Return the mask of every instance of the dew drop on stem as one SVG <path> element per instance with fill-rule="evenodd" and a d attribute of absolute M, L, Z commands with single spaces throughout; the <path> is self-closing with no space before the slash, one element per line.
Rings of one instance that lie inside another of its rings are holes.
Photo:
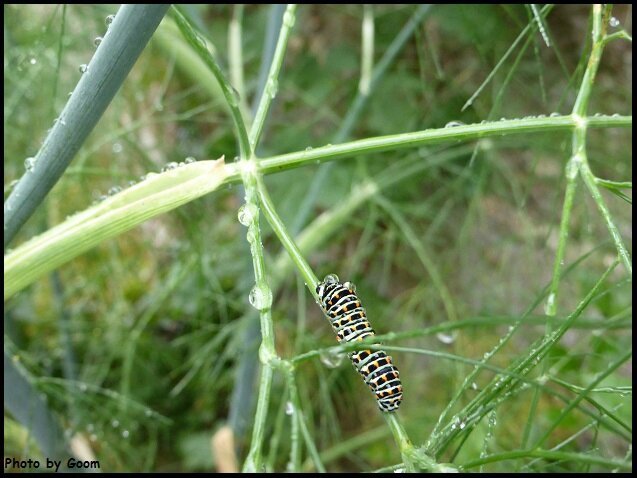
<path fill-rule="evenodd" d="M 258 310 L 262 310 L 266 309 L 270 307 L 272 303 L 272 294 L 271 290 L 267 287 L 259 286 L 255 285 L 255 286 L 251 291 L 249 295 L 249 300 L 250 304 Z"/>
<path fill-rule="evenodd" d="M 256 205 L 248 203 L 241 206 L 238 212 L 238 219 L 241 224 L 245 226 L 249 226 L 252 222 L 257 214 L 258 213 Z"/>
<path fill-rule="evenodd" d="M 27 172 L 31 172 L 33 171 L 37 160 L 33 157 L 29 157 L 27 158 L 26 158 L 24 163 L 25 169 Z"/>

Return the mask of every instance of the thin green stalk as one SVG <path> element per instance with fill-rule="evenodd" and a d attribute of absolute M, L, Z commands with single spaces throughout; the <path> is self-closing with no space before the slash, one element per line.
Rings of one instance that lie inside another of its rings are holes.
<path fill-rule="evenodd" d="M 234 89 L 226 78 L 216 60 L 207 48 L 205 39 L 195 31 L 181 11 L 182 7 L 173 5 L 170 13 L 183 35 L 216 78 L 220 86 L 229 107 L 235 130 L 238 140 L 238 144 L 241 158 L 247 158 L 251 156 L 252 152 L 246 128 L 239 105 L 240 101 L 239 93 Z"/>
<path fill-rule="evenodd" d="M 290 397 L 292 401 L 285 404 L 286 410 L 286 415 L 291 415 L 291 430 L 289 438 L 290 442 L 290 455 L 286 470 L 289 472 L 299 472 L 301 467 L 301 450 L 299 433 L 300 411 L 293 405 L 291 411 L 288 406 L 293 403 L 294 405 L 296 398 Z M 288 375 L 288 387 L 291 396 L 291 387 L 290 383 L 294 380 L 294 372 Z"/>
<path fill-rule="evenodd" d="M 580 172 L 584 181 L 600 212 L 605 221 L 621 260 L 631 277 L 632 275 L 632 263 L 631 258 L 624 244 L 621 236 L 616 226 L 613 221 L 610 213 L 596 184 L 595 177 L 591 171 L 587 161 L 580 166 Z"/>
<path fill-rule="evenodd" d="M 573 130 L 581 123 L 581 119 L 568 116 L 558 116 L 504 120 L 475 124 L 424 130 L 416 132 L 382 136 L 326 146 L 268 157 L 259 161 L 259 169 L 264 174 L 286 170 L 310 163 L 330 161 L 365 154 L 378 153 L 405 148 L 414 148 L 432 144 L 474 140 L 488 137 Z M 594 116 L 584 119 L 589 127 L 628 127 L 632 125 L 632 116 Z"/>
<path fill-rule="evenodd" d="M 261 136 L 264 124 L 272 101 L 275 97 L 278 91 L 278 78 L 285 54 L 290 34 L 295 22 L 296 4 L 289 4 L 286 9 L 283 16 L 283 20 L 277 44 L 267 80 L 250 132 L 249 138 L 252 149 L 255 150 Z"/>
<path fill-rule="evenodd" d="M 250 111 L 247 103 L 244 79 L 242 37 L 242 27 L 244 4 L 234 4 L 232 17 L 229 23 L 228 38 L 228 56 L 230 80 L 239 94 L 240 98 L 240 102 L 239 107 L 247 127 L 249 125 Z"/>
<path fill-rule="evenodd" d="M 363 8 L 362 33 L 361 42 L 362 46 L 361 50 L 361 74 L 359 82 L 359 93 L 365 96 L 369 94 L 372 73 L 374 52 L 374 19 L 373 6 L 369 4 L 365 4 Z"/>
<path fill-rule="evenodd" d="M 314 442 L 308 430 L 302 410 L 302 406 L 298 391 L 294 374 L 294 368 L 290 366 L 287 370 L 286 378 L 289 387 L 292 406 L 291 415 L 292 415 L 293 431 L 295 427 L 300 429 L 309 453 L 317 470 L 322 473 L 326 472 L 323 464 Z M 291 471 L 297 472 L 301 471 L 300 453 L 298 451 L 300 447 L 296 444 L 297 453 L 293 453 L 291 449 L 291 464 L 293 465 Z"/>
<path fill-rule="evenodd" d="M 265 216 L 272 228 L 301 274 L 304 280 L 306 285 L 315 299 L 319 300 L 315 290 L 315 286 L 319 281 L 296 244 L 287 231 L 285 226 L 277 213 L 261 177 L 258 180 L 258 192 L 261 205 Z"/>
<path fill-rule="evenodd" d="M 611 10 L 608 6 L 603 13 L 601 4 L 595 4 L 593 8 L 592 31 L 592 47 L 587 65 L 571 115 L 575 123 L 572 139 L 572 155 L 566 167 L 566 173 L 567 185 L 563 207 L 558 245 L 554 262 L 552 284 L 546 305 L 546 313 L 550 316 L 555 315 L 558 290 L 568 235 L 568 229 L 578 173 L 582 172 L 583 178 L 602 214 L 622 260 L 628 271 L 632 276 L 632 267 L 629 255 L 613 222 L 596 185 L 595 180 L 588 165 L 586 150 L 586 134 L 589 121 L 586 117 L 588 104 L 604 47 L 604 39 L 608 18 Z"/>
<path fill-rule="evenodd" d="M 565 197 L 562 210 L 562 216 L 560 224 L 558 245 L 555 258 L 550 292 L 546 302 L 545 311 L 546 315 L 550 317 L 555 316 L 557 310 L 556 303 L 559 284 L 568 234 L 570 215 L 577 185 L 576 180 L 580 161 L 578 156 L 573 156 L 568 162 L 566 168 L 566 179 L 567 183 L 566 188 Z M 550 318 L 547 322 L 547 333 L 551 332 L 551 322 Z"/>
<path fill-rule="evenodd" d="M 239 162 L 245 191 L 245 204 L 239 212 L 239 221 L 248 227 L 247 237 L 250 247 L 255 277 L 255 286 L 250 293 L 250 303 L 260 311 L 260 317 L 262 341 L 259 352 L 259 356 L 263 365 L 260 382 L 257 406 L 250 449 L 243 466 L 243 471 L 261 471 L 263 464 L 262 448 L 265 437 L 265 426 L 269 402 L 274 364 L 279 360 L 275 350 L 274 333 L 271 313 L 272 291 L 267 281 L 262 240 L 259 225 L 259 205 L 258 188 L 259 174 L 256 169 L 256 162 L 254 157 L 243 159 Z"/>
<path fill-rule="evenodd" d="M 263 459 L 261 455 L 262 445 L 265 439 L 265 419 L 267 415 L 270 395 L 273 371 L 273 367 L 266 363 L 262 366 L 258 398 L 250 449 L 242 467 L 242 472 L 259 472 L 263 471 Z"/>

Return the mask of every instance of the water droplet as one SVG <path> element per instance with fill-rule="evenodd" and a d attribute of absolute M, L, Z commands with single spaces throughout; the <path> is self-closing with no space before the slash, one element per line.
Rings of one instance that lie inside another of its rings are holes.
<path fill-rule="evenodd" d="M 128 438 L 130 433 L 128 430 L 123 430 L 122 433 L 122 437 L 124 438 Z"/>
<path fill-rule="evenodd" d="M 287 400 L 286 405 L 285 413 L 289 416 L 293 414 L 295 410 L 295 408 L 292 402 L 288 401 Z"/>
<path fill-rule="evenodd" d="M 453 127 L 464 126 L 465 124 L 465 123 L 458 121 L 449 121 L 445 126 L 445 128 L 449 128 Z"/>
<path fill-rule="evenodd" d="M 207 43 L 205 38 L 199 34 L 197 32 L 196 37 L 196 39 L 199 44 L 205 49 L 207 49 Z"/>
<path fill-rule="evenodd" d="M 452 344 L 455 340 L 455 334 L 447 334 L 440 332 L 436 334 L 437 339 L 444 344 Z"/>
<path fill-rule="evenodd" d="M 343 284 L 344 287 L 350 290 L 355 293 L 356 291 L 356 285 L 353 283 L 348 281 Z"/>
<path fill-rule="evenodd" d="M 240 95 L 238 91 L 233 87 L 231 87 L 230 94 L 230 100 L 231 106 L 237 106 L 240 102 Z"/>
<path fill-rule="evenodd" d="M 107 195 L 110 196 L 114 195 L 120 192 L 121 191 L 121 187 L 117 186 L 113 186 L 108 190 Z"/>
<path fill-rule="evenodd" d="M 478 390 L 478 386 L 476 382 L 472 382 L 471 387 L 474 390 Z"/>
<path fill-rule="evenodd" d="M 123 147 L 122 144 L 117 142 L 118 143 L 114 143 L 112 147 L 112 151 L 114 154 L 118 154 L 122 152 L 123 151 Z"/>
<path fill-rule="evenodd" d="M 80 383 L 79 386 L 80 391 L 84 392 L 88 390 L 87 384 L 83 383 Z"/>
<path fill-rule="evenodd" d="M 117 419 L 113 419 L 111 423 L 112 427 L 114 428 L 118 428 L 120 424 L 120 423 Z"/>
<path fill-rule="evenodd" d="M 196 158 L 192 157 L 193 156 L 188 156 L 184 161 L 185 164 L 189 164 L 193 163 L 197 161 Z"/>
<path fill-rule="evenodd" d="M 551 292 L 548 297 L 545 306 L 545 314 L 549 316 L 551 316 L 555 315 L 555 293 Z"/>
<path fill-rule="evenodd" d="M 309 146 L 305 148 L 305 151 L 309 151 L 313 150 L 313 147 L 311 146 Z"/>
<path fill-rule="evenodd" d="M 609 25 L 614 28 L 619 26 L 620 25 L 620 21 L 615 17 L 611 17 L 609 21 Z"/>
<path fill-rule="evenodd" d="M 115 16 L 113 13 L 112 15 L 108 15 L 105 19 L 105 22 L 106 26 L 110 26 L 110 24 L 114 21 L 115 17 Z"/>
<path fill-rule="evenodd" d="M 267 286 L 263 287 L 258 286 L 254 286 L 249 295 L 249 300 L 250 304 L 258 310 L 262 310 L 266 309 L 270 307 L 272 303 L 272 292 Z"/>
<path fill-rule="evenodd" d="M 94 46 L 97 47 L 100 45 L 103 40 L 103 38 L 99 36 L 94 39 Z"/>
<path fill-rule="evenodd" d="M 29 61 L 30 64 L 33 65 L 37 64 L 37 60 L 35 58 L 31 58 Z"/>
<path fill-rule="evenodd" d="M 548 116 L 553 117 L 557 117 L 561 116 L 560 113 L 556 112 L 553 112 Z"/>
<path fill-rule="evenodd" d="M 86 64 L 81 64 L 79 67 L 79 69 L 80 73 L 84 74 L 87 70 L 88 72 L 88 65 Z"/>
<path fill-rule="evenodd" d="M 275 78 L 268 80 L 266 87 L 267 94 L 273 99 L 276 97 L 278 90 L 278 82 Z"/>
<path fill-rule="evenodd" d="M 24 163 L 25 169 L 28 172 L 32 172 L 34 169 L 37 159 L 34 157 L 29 157 L 27 158 L 26 158 Z"/>
<path fill-rule="evenodd" d="M 239 208 L 238 215 L 238 219 L 241 224 L 245 226 L 249 226 L 253 222 L 254 218 L 258 215 L 258 210 L 257 206 L 252 203 L 246 203 Z"/>
<path fill-rule="evenodd" d="M 283 24 L 287 26 L 288 28 L 292 28 L 294 26 L 295 22 L 295 17 L 294 13 L 291 12 L 286 10 L 283 16 Z"/>
<path fill-rule="evenodd" d="M 170 162 L 166 164 L 161 170 L 163 172 L 175 169 L 179 166 L 178 165 L 176 162 Z"/>
<path fill-rule="evenodd" d="M 133 180 L 129 180 L 131 181 L 127 181 L 129 182 L 127 183 L 129 187 L 131 187 L 137 184 L 137 182 Z"/>
<path fill-rule="evenodd" d="M 331 283 L 338 283 L 340 282 L 339 277 L 335 274 L 330 274 L 326 275 L 323 281 L 323 282 L 328 284 Z"/>
<path fill-rule="evenodd" d="M 89 438 L 90 438 L 90 441 L 95 442 L 97 439 L 97 435 L 95 434 L 91 434 Z"/>
<path fill-rule="evenodd" d="M 151 410 L 147 409 L 145 412 L 145 416 L 147 417 L 151 417 L 153 413 Z"/>

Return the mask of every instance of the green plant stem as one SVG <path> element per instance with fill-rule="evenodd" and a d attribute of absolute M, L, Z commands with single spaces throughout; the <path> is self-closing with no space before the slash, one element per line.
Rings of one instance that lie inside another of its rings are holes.
<path fill-rule="evenodd" d="M 267 220 L 284 247 L 303 278 L 306 286 L 310 290 L 315 300 L 319 300 L 315 290 L 315 286 L 319 281 L 296 244 L 290 235 L 275 209 L 262 178 L 258 179 L 258 192 L 261 205 L 265 216 Z"/>
<path fill-rule="evenodd" d="M 264 254 L 259 225 L 259 203 L 257 189 L 258 173 L 256 169 L 254 158 L 240 160 L 245 196 L 244 214 L 249 217 L 240 221 L 248 226 L 247 238 L 249 243 L 255 277 L 255 286 L 251 293 L 251 302 L 260 311 L 260 318 L 262 341 L 259 351 L 259 357 L 263 365 L 261 373 L 257 406 L 250 448 L 243 466 L 243 471 L 261 471 L 263 464 L 262 447 L 265 436 L 265 424 L 268 410 L 274 364 L 278 359 L 275 348 L 273 326 L 271 312 L 272 292 L 267 281 L 265 267 Z"/>
<path fill-rule="evenodd" d="M 260 173 L 257 169 L 257 159 L 253 153 L 257 147 L 263 125 L 272 100 L 276 93 L 276 87 L 291 28 L 294 23 L 295 6 L 288 6 L 284 18 L 265 88 L 261 96 L 255 117 L 250 130 L 248 149 L 250 155 L 246 156 L 242 150 L 239 166 L 245 191 L 245 211 L 251 210 L 248 236 L 255 274 L 256 285 L 254 290 L 267 298 L 265 308 L 259 307 L 260 311 L 262 341 L 259 356 L 263 365 L 259 389 L 258 399 L 250 448 L 243 467 L 243 471 L 260 471 L 263 465 L 262 449 L 264 438 L 264 433 L 272 381 L 273 367 L 281 362 L 275 351 L 273 326 L 270 307 L 272 302 L 272 291 L 265 277 L 264 253 L 258 222 L 260 204 L 267 210 L 260 196 L 264 193 Z"/>
<path fill-rule="evenodd" d="M 374 19 L 373 6 L 365 3 L 363 12 L 362 29 L 362 35 L 361 42 L 362 46 L 361 50 L 361 74 L 359 82 L 359 92 L 363 95 L 368 95 L 370 87 L 374 56 Z"/>
<path fill-rule="evenodd" d="M 302 434 L 310 456 L 317 470 L 322 473 L 326 472 L 323 464 L 315 444 L 308 430 L 302 410 L 302 405 L 298 390 L 294 373 L 294 369 L 291 365 L 286 367 L 286 377 L 289 389 L 292 406 L 292 415 L 293 433 L 296 427 L 297 435 L 299 427 Z M 293 442 L 292 447 L 297 449 L 295 454 L 291 448 L 291 460 L 292 468 L 288 471 L 300 472 L 301 468 L 299 446 Z"/>
<path fill-rule="evenodd" d="M 291 30 L 295 22 L 296 4 L 289 4 L 284 12 L 282 25 L 267 81 L 250 131 L 249 139 L 252 150 L 256 150 L 271 103 L 277 93 L 278 87 L 278 78 L 287 46 Z"/>
<path fill-rule="evenodd" d="M 229 23 L 228 38 L 228 48 L 229 52 L 228 56 L 230 80 L 239 94 L 240 98 L 240 102 L 239 107 L 247 127 L 249 126 L 250 112 L 246 99 L 246 94 L 244 80 L 242 37 L 242 25 L 244 6 L 243 4 L 235 4 L 233 8 L 233 14 Z"/>
<path fill-rule="evenodd" d="M 183 35 L 216 78 L 226 99 L 234 125 L 238 140 L 238 144 L 241 158 L 246 158 L 250 157 L 252 153 L 245 124 L 239 107 L 240 99 L 239 94 L 230 84 L 226 78 L 216 60 L 207 48 L 205 39 L 195 31 L 181 11 L 181 7 L 173 5 L 171 12 L 172 16 Z"/>
<path fill-rule="evenodd" d="M 264 174 L 286 170 L 310 163 L 330 161 L 365 154 L 377 153 L 404 148 L 414 148 L 427 145 L 460 141 L 466 141 L 495 136 L 506 136 L 514 134 L 565 131 L 573 130 L 580 123 L 570 115 L 541 118 L 513 119 L 452 127 L 423 130 L 416 132 L 382 136 L 321 147 L 264 158 L 259 161 L 259 169 Z M 632 125 L 632 116 L 594 116 L 585 119 L 589 127 L 628 127 Z"/>
<path fill-rule="evenodd" d="M 573 204 L 577 176 L 581 172 L 584 180 L 606 223 L 624 265 L 632 276 L 632 267 L 630 257 L 605 205 L 589 167 L 586 152 L 586 139 L 587 127 L 590 123 L 586 117 L 588 104 L 604 47 L 604 39 L 611 7 L 606 7 L 603 12 L 601 4 L 597 4 L 593 6 L 592 25 L 592 46 L 588 61 L 571 115 L 575 123 L 572 136 L 572 155 L 567 164 L 566 169 L 567 186 L 563 205 L 558 244 L 554 264 L 551 289 L 546 304 L 546 313 L 550 316 L 555 315 L 561 272 L 563 265 L 568 233 L 570 214 Z M 547 334 L 551 332 L 549 322 L 547 326 Z"/>
<path fill-rule="evenodd" d="M 607 228 L 612 238 L 621 260 L 628 273 L 632 276 L 632 260 L 623 242 L 623 240 L 616 226 L 613 221 L 610 213 L 596 184 L 595 177 L 591 171 L 587 161 L 580 166 L 580 172 L 584 181 L 600 212 L 606 223 Z"/>

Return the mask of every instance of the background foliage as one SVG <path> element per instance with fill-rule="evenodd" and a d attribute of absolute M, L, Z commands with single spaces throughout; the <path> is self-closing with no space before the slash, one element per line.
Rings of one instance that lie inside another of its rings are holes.
<path fill-rule="evenodd" d="M 257 386 L 245 363 L 256 360 L 258 342 L 251 331 L 258 318 L 247 299 L 254 281 L 249 250 L 236 214 L 243 201 L 243 187 L 233 184 L 99 245 L 5 302 L 5 350 L 29 377 L 59 421 L 68 440 L 86 445 L 105 470 L 210 470 L 222 467 L 220 455 L 211 449 L 211 437 L 230 419 L 240 462 L 248 449 Z M 415 349 L 421 353 L 391 352 L 406 389 L 400 414 L 414 444 L 426 444 L 440 415 L 472 368 L 450 357 L 479 360 L 523 317 L 523 325 L 489 363 L 505 369 L 546 333 L 545 288 L 551 283 L 565 188 L 565 166 L 571 154 L 571 132 L 555 131 L 399 150 L 333 163 L 305 222 L 298 214 L 323 163 L 271 174 L 264 178 L 281 218 L 295 235 L 322 213 L 337 209 L 370 177 L 390 178 L 407 165 L 431 159 L 431 165 L 370 199 L 349 214 L 335 233 L 305 256 L 319 277 L 335 271 L 342 279 L 354 281 L 377 333 L 405 332 L 402 340 L 385 342 Z M 590 6 L 555 6 L 545 19 L 546 40 L 536 28 L 506 57 L 522 29 L 535 23 L 533 10 L 526 6 L 449 6 L 433 6 L 371 93 L 348 139 L 355 139 L 491 120 L 571 112 L 590 50 Z M 232 126 L 218 90 L 204 83 L 186 53 L 171 49 L 169 25 L 162 25 L 74 162 L 14 242 L 15 246 L 85 207 L 112 188 L 185 158 L 211 159 L 238 155 Z M 278 355 L 288 358 L 320 348 L 323 352 L 297 365 L 296 379 L 306 424 L 327 471 L 372 470 L 400 462 L 400 455 L 371 395 L 348 364 L 324 349 L 334 344 L 333 333 L 294 272 L 289 268 L 279 282 L 272 309 Z M 4 6 L 5 20 L 5 197 L 23 172 L 25 158 L 34 156 L 94 49 L 93 39 L 105 32 L 104 17 L 115 12 L 113 6 L 24 6 Z M 360 87 L 363 6 L 299 6 L 273 105 L 258 152 L 261 158 L 332 143 Z M 494 459 L 483 471 L 585 471 L 613 469 L 611 460 L 631 462 L 632 362 L 628 359 L 585 394 L 584 404 L 567 414 L 543 444 L 543 449 L 577 453 L 579 458 L 521 455 L 512 462 Z M 573 399 L 631 347 L 631 277 L 621 265 L 612 271 L 604 287 L 530 377 Z M 437 453 L 436 460 L 462 466 L 485 456 L 525 449 L 554 424 L 567 403 L 531 387 L 504 398 L 473 430 Z M 555 325 L 572 313 L 618 255 L 594 201 L 580 180 L 571 215 Z M 205 5 L 184 10 L 214 47 L 219 63 L 229 68 L 229 25 L 240 16 L 245 109 L 249 109 L 256 90 L 270 7 Z M 632 42 L 621 39 L 606 44 L 587 114 L 632 114 Z M 590 167 L 599 179 L 631 181 L 632 133 L 626 128 L 589 129 L 586 145 Z M 284 378 L 275 375 L 265 451 L 272 469 L 285 470 L 292 445 L 287 390 Z M 414 6 L 373 6 L 374 58 L 377 63 L 414 11 Z M 629 250 L 632 237 L 631 189 L 622 198 L 603 189 L 603 198 Z M 5 456 L 41 456 L 26 430 L 5 413 Z M 260 220 L 270 276 L 282 274 L 275 259 L 283 248 L 264 219 Z M 632 30 L 632 8 L 615 5 L 609 33 Z M 493 371 L 484 369 L 461 395 L 457 410 L 495 377 Z M 462 108 L 491 73 L 495 73 L 469 107 Z M 602 425 L 596 414 L 609 417 L 617 428 Z M 597 464 L 580 459 L 585 455 L 602 458 Z"/>

